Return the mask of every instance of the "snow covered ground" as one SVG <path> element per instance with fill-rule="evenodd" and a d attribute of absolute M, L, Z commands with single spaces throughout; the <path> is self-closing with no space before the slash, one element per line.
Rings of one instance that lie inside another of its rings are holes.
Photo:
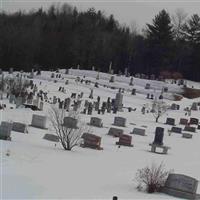
<path fill-rule="evenodd" d="M 92 116 L 103 118 L 103 128 L 98 128 L 92 127 L 92 133 L 102 137 L 102 151 L 78 147 L 74 148 L 72 152 L 64 151 L 60 145 L 43 139 L 44 134 L 52 132 L 50 125 L 48 130 L 43 130 L 32 127 L 29 127 L 29 134 L 24 134 L 12 131 L 12 141 L 4 141 L 0 140 L 1 166 L 1 180 L 0 199 L 57 199 L 61 198 L 66 199 L 110 199 L 114 196 L 118 196 L 119 199 L 179 199 L 167 195 L 158 193 L 152 194 L 136 191 L 137 184 L 134 179 L 137 170 L 153 163 L 159 164 L 163 161 L 167 169 L 173 169 L 175 173 L 185 174 L 200 180 L 200 130 L 193 134 L 193 139 L 183 139 L 180 134 L 173 133 L 170 137 L 167 131 L 171 127 L 164 124 L 168 116 L 176 119 L 176 126 L 182 127 L 179 123 L 180 118 L 185 118 L 183 108 L 189 106 L 194 102 L 200 101 L 200 99 L 191 100 L 183 98 L 180 102 L 180 111 L 169 111 L 159 119 L 159 123 L 155 124 L 155 119 L 151 113 L 143 115 L 141 113 L 141 109 L 144 104 L 150 104 L 151 100 L 146 100 L 146 95 L 149 91 L 143 89 L 148 80 L 134 79 L 134 86 L 129 86 L 130 78 L 120 77 L 116 77 L 115 86 L 123 87 L 128 90 L 134 87 L 139 91 L 144 91 L 133 97 L 129 91 L 125 91 L 123 104 L 126 107 L 138 108 L 135 112 L 130 112 L 126 109 L 122 112 L 116 114 L 108 113 L 104 115 L 99 115 L 94 110 Z M 52 97 L 55 95 L 61 98 L 61 100 L 70 96 L 72 92 L 80 93 L 84 92 L 83 100 L 88 99 L 90 91 L 94 84 L 88 85 L 75 82 L 76 76 L 81 76 L 86 75 L 88 79 L 96 82 L 96 78 L 97 72 L 76 70 L 71 70 L 69 75 L 63 75 L 64 78 L 55 83 L 50 79 L 51 72 L 42 72 L 41 77 L 34 78 L 34 83 L 43 82 L 38 88 L 48 92 L 48 96 Z M 146 131 L 147 136 L 132 135 L 132 142 L 135 147 L 123 147 L 119 148 L 115 143 L 118 139 L 107 135 L 109 128 L 113 126 L 115 116 L 127 117 L 127 127 L 124 128 L 125 134 L 129 134 L 135 127 L 147 126 Z M 7 104 L 7 108 L 0 111 L 1 120 L 16 121 L 31 124 L 32 114 L 35 113 L 48 115 L 50 105 L 46 103 L 44 106 L 44 111 L 33 111 L 25 108 L 9 109 L 14 104 L 9 104 L 5 97 L 2 102 Z M 171 147 L 167 155 L 151 153 L 149 145 L 153 140 L 156 126 L 165 127 L 164 144 Z M 99 95 L 102 101 L 106 101 L 108 97 L 115 98 L 117 90 L 112 89 L 100 86 L 94 89 L 94 101 Z M 170 92 L 180 92 L 181 88 L 173 83 L 173 85 L 156 81 L 150 81 L 152 86 L 160 93 L 162 87 L 167 84 Z M 110 75 L 102 73 L 98 82 L 109 85 L 109 79 Z M 90 115 L 86 115 L 80 114 L 82 122 L 86 124 L 90 121 Z M 200 111 L 192 111 L 191 117 L 199 118 Z M 59 92 L 58 89 L 61 85 L 66 88 L 66 94 Z M 195 87 L 200 88 L 200 84 L 196 83 L 191 83 Z M 166 99 L 165 101 L 170 105 L 174 102 Z M 69 81 L 69 85 L 63 84 L 67 78 Z M 11 156 L 5 156 L 9 150 Z M 197 192 L 200 193 L 200 185 Z"/>

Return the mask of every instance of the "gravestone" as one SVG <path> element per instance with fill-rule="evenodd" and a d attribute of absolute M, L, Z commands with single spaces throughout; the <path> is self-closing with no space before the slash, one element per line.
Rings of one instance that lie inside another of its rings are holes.
<path fill-rule="evenodd" d="M 121 136 L 120 134 L 119 140 L 120 141 L 116 142 L 116 145 L 128 146 L 133 147 L 132 142 L 132 136 L 123 134 Z"/>
<path fill-rule="evenodd" d="M 13 122 L 12 131 L 14 131 L 23 133 L 27 133 L 28 132 L 27 129 L 27 125 L 23 123 L 15 122 Z"/>
<path fill-rule="evenodd" d="M 133 86 L 133 77 L 131 77 L 129 85 L 132 86 Z"/>
<path fill-rule="evenodd" d="M 80 98 L 83 98 L 84 93 L 82 91 L 80 94 Z"/>
<path fill-rule="evenodd" d="M 102 119 L 95 117 L 91 117 L 90 122 L 91 127 L 92 126 L 99 127 L 103 127 Z"/>
<path fill-rule="evenodd" d="M 156 130 L 154 139 L 153 144 L 162 145 L 163 145 L 164 130 L 164 128 L 160 127 L 156 127 Z"/>
<path fill-rule="evenodd" d="M 41 100 L 39 108 L 42 112 L 44 104 Z"/>
<path fill-rule="evenodd" d="M 182 132 L 182 128 L 178 127 L 172 127 L 170 131 L 171 132 L 177 133 L 181 134 Z"/>
<path fill-rule="evenodd" d="M 66 98 L 64 102 L 64 110 L 65 108 L 68 112 L 70 108 L 71 99 L 70 98 Z"/>
<path fill-rule="evenodd" d="M 145 89 L 150 89 L 150 85 L 151 84 L 147 83 L 146 82 Z"/>
<path fill-rule="evenodd" d="M 198 125 L 199 124 L 199 120 L 196 118 L 190 118 L 190 120 L 189 124 L 192 125 Z"/>
<path fill-rule="evenodd" d="M 125 127 L 126 125 L 126 118 L 122 117 L 115 117 L 114 120 L 114 125 L 117 126 Z"/>
<path fill-rule="evenodd" d="M 131 95 L 136 95 L 136 89 L 132 89 Z"/>
<path fill-rule="evenodd" d="M 175 124 L 175 119 L 173 118 L 167 118 L 166 120 L 166 124 L 174 126 Z"/>
<path fill-rule="evenodd" d="M 91 99 L 93 99 L 93 89 L 91 89 L 89 97 Z"/>
<path fill-rule="evenodd" d="M 117 110 L 118 111 L 122 111 L 123 105 L 123 94 L 122 96 L 121 92 L 119 92 L 116 94 L 115 103 L 115 107 Z"/>
<path fill-rule="evenodd" d="M 191 110 L 196 111 L 198 110 L 198 103 L 194 102 L 193 101 L 191 108 Z"/>
<path fill-rule="evenodd" d="M 15 95 L 11 94 L 10 94 L 9 99 L 9 103 L 12 103 L 10 104 L 15 103 L 16 100 Z"/>
<path fill-rule="evenodd" d="M 84 133 L 82 136 L 83 140 L 83 144 L 80 146 L 85 147 L 86 147 L 94 149 L 102 150 L 104 148 L 100 147 L 101 145 L 101 137 L 97 136 L 93 134 L 88 133 Z"/>
<path fill-rule="evenodd" d="M 182 118 L 181 117 L 179 124 L 182 125 L 187 125 L 188 123 L 188 119 Z"/>
<path fill-rule="evenodd" d="M 113 82 L 111 83 L 115 82 L 115 76 L 111 76 L 109 82 Z"/>
<path fill-rule="evenodd" d="M 189 133 L 183 133 L 182 136 L 184 138 L 191 139 L 193 135 Z"/>
<path fill-rule="evenodd" d="M 46 127 L 47 123 L 47 117 L 45 116 L 33 114 L 32 119 L 31 127 L 32 126 L 38 128 L 44 129 L 48 128 Z"/>
<path fill-rule="evenodd" d="M 180 106 L 174 103 L 171 105 L 171 110 L 179 110 Z"/>
<path fill-rule="evenodd" d="M 110 135 L 114 137 L 120 137 L 124 132 L 124 130 L 122 129 L 120 129 L 112 127 L 109 129 L 108 135 Z"/>
<path fill-rule="evenodd" d="M 192 133 L 196 132 L 196 128 L 194 127 L 189 126 L 185 126 L 184 131 L 190 132 L 194 132 Z"/>
<path fill-rule="evenodd" d="M 93 106 L 92 102 L 89 102 L 88 105 L 88 115 L 92 115 L 93 107 Z"/>
<path fill-rule="evenodd" d="M 38 109 L 39 100 L 37 99 L 33 99 L 33 106 L 36 106 Z"/>
<path fill-rule="evenodd" d="M 43 138 L 43 139 L 54 142 L 59 142 L 59 137 L 57 135 L 49 134 L 45 134 Z"/>
<path fill-rule="evenodd" d="M 145 129 L 138 128 L 134 128 L 132 132 L 130 133 L 133 134 L 143 136 L 145 136 Z"/>
<path fill-rule="evenodd" d="M 10 137 L 12 129 L 13 124 L 10 122 L 2 121 L 0 127 L 0 139 L 7 140 L 11 140 L 11 137 Z"/>
<path fill-rule="evenodd" d="M 57 99 L 56 96 L 53 96 L 53 104 L 56 104 L 57 103 Z"/>
<path fill-rule="evenodd" d="M 96 80 L 99 80 L 100 79 L 100 75 L 98 71 L 96 78 Z"/>
<path fill-rule="evenodd" d="M 77 119 L 70 117 L 64 117 L 64 121 L 63 126 L 68 127 L 66 128 L 77 129 L 78 128 L 77 124 L 78 126 L 78 119 Z"/>
<path fill-rule="evenodd" d="M 163 92 L 168 92 L 168 87 L 163 87 Z"/>
<path fill-rule="evenodd" d="M 166 193 L 166 194 L 181 198 L 188 199 L 196 199 L 197 195 L 196 193 L 198 185 L 198 180 L 195 179 L 191 177 L 181 174 L 169 174 L 164 186 L 164 187 L 162 190 L 162 192 Z"/>
<path fill-rule="evenodd" d="M 22 104 L 22 97 L 17 97 L 16 100 L 16 108 L 20 107 Z"/>
<path fill-rule="evenodd" d="M 95 111 L 98 111 L 100 106 L 100 102 L 95 102 Z"/>

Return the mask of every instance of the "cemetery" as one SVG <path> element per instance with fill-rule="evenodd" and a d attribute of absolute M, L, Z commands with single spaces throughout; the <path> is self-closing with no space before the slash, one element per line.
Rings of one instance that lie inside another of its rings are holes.
<path fill-rule="evenodd" d="M 133 76 L 115 75 L 114 72 L 108 73 L 87 70 L 73 69 L 68 68 L 67 74 L 65 69 L 57 71 L 41 71 L 41 75 L 23 73 L 28 75 L 23 80 L 24 87 L 21 93 L 17 93 L 18 89 L 7 90 L 2 92 L 1 109 L 0 141 L 2 145 L 3 169 L 3 182 L 8 189 L 11 184 L 12 193 L 7 191 L 3 197 L 14 198 L 14 197 L 25 198 L 24 189 L 31 192 L 29 197 L 38 197 L 48 199 L 52 197 L 72 198 L 104 198 L 108 199 L 115 195 L 125 199 L 143 198 L 162 199 L 168 198 L 175 199 L 176 197 L 192 199 L 198 196 L 200 189 L 194 180 L 200 180 L 199 169 L 200 165 L 199 158 L 200 147 L 199 110 L 190 109 L 193 101 L 186 99 L 175 101 L 172 97 L 174 93 L 181 95 L 182 89 L 181 85 L 156 80 L 153 76 L 149 79 L 144 79 Z M 139 169 L 154 161 L 158 163 L 164 161 L 167 167 L 173 168 L 176 174 L 169 176 L 164 186 L 160 192 L 150 197 L 145 193 L 137 191 L 133 175 Z M 157 110 L 153 105 L 155 101 L 167 103 L 167 110 L 159 117 L 159 122 L 155 122 L 154 114 Z M 13 68 L 12 81 L 17 81 L 14 85 L 18 88 L 17 73 Z M 73 148 L 68 152 L 63 147 L 67 142 L 72 144 Z M 57 111 L 55 118 L 51 118 L 52 107 Z M 58 181 L 64 181 L 64 187 L 57 188 Z M 5 78 L 11 76 L 8 72 L 3 72 Z M 45 180 L 44 177 L 52 177 L 53 181 Z M 117 184 L 123 184 L 119 189 Z M 17 188 L 17 194 L 12 188 Z M 26 78 L 29 74 L 32 79 Z M 194 103 L 193 107 L 200 106 Z M 66 133 L 63 137 L 62 130 Z M 163 98 L 159 98 L 162 92 Z M 55 168 L 59 170 L 55 174 Z M 188 107 L 188 111 L 183 110 Z M 71 179 L 75 182 L 70 183 Z M 80 190 L 76 191 L 77 186 Z M 189 116 L 187 111 L 191 112 Z M 21 175 L 18 177 L 19 171 Z"/>

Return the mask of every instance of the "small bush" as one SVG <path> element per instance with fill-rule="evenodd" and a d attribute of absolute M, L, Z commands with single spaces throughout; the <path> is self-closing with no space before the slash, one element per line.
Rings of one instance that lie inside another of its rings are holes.
<path fill-rule="evenodd" d="M 150 166 L 152 167 L 147 166 L 141 169 L 138 169 L 136 175 L 136 180 L 138 183 L 138 187 L 137 185 L 138 190 L 144 189 L 149 193 L 153 193 L 159 191 L 162 186 L 164 186 L 166 180 L 168 176 L 168 174 L 172 171 L 166 171 L 163 163 L 162 163 L 158 166 L 154 163 Z"/>

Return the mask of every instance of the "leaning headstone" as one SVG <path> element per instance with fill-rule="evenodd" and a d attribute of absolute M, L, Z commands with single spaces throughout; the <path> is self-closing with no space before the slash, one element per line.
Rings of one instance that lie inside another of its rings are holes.
<path fill-rule="evenodd" d="M 115 117 L 114 120 L 114 124 L 112 125 L 124 127 L 126 126 L 126 118 L 122 117 Z"/>
<path fill-rule="evenodd" d="M 63 126 L 68 127 L 66 128 L 77 129 L 78 127 L 78 119 L 77 119 L 70 117 L 65 117 L 64 120 Z"/>
<path fill-rule="evenodd" d="M 123 129 L 115 128 L 111 127 L 109 130 L 108 135 L 110 135 L 114 137 L 120 137 L 124 132 L 124 130 Z"/>
<path fill-rule="evenodd" d="M 181 174 L 169 174 L 169 175 L 162 190 L 162 192 L 166 193 L 166 194 L 181 198 L 188 199 L 197 199 L 197 195 L 196 193 L 198 186 L 198 180 L 195 179 L 191 177 Z"/>
<path fill-rule="evenodd" d="M 29 132 L 27 130 L 27 125 L 23 123 L 15 122 L 13 122 L 12 130 L 18 132 L 25 133 Z"/>
<path fill-rule="evenodd" d="M 145 136 L 145 129 L 138 128 L 134 128 L 132 132 L 130 133 L 133 134 L 143 136 Z"/>
<path fill-rule="evenodd" d="M 91 117 L 90 121 L 90 125 L 93 126 L 99 127 L 103 127 L 102 119 L 95 117 Z"/>
<path fill-rule="evenodd" d="M 175 124 L 175 119 L 173 118 L 167 118 L 166 120 L 166 124 L 174 126 Z"/>
<path fill-rule="evenodd" d="M 37 128 L 46 129 L 47 127 L 46 128 L 47 124 L 47 117 L 45 116 L 33 114 L 32 119 L 31 127 L 32 126 Z"/>

